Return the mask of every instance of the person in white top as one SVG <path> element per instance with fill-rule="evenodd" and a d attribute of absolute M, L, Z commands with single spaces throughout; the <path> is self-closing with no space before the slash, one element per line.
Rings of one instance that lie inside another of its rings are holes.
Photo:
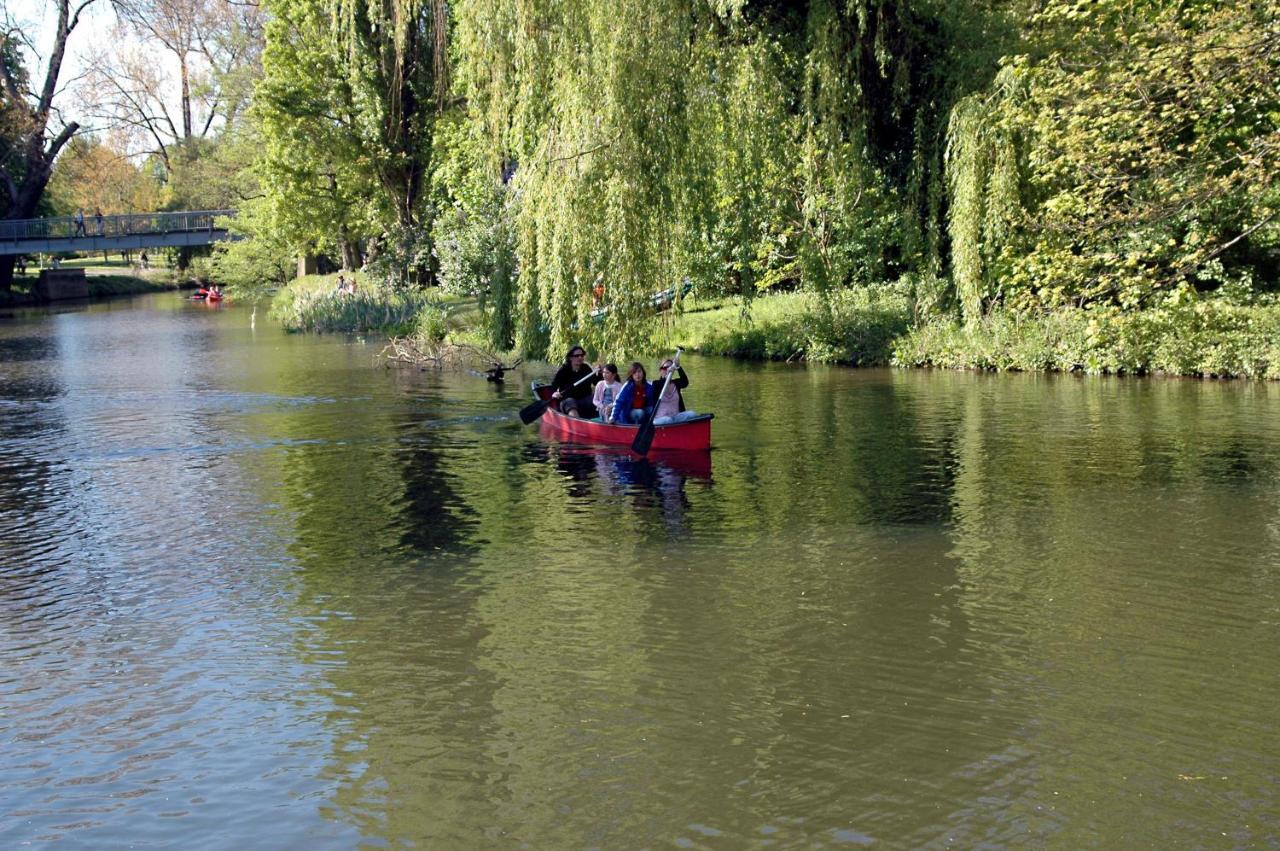
<path fill-rule="evenodd" d="M 616 364 L 606 363 L 601 369 L 603 380 L 596 384 L 592 401 L 599 413 L 601 420 L 606 423 L 610 421 L 612 414 L 613 404 L 624 386 L 619 379 Z"/>

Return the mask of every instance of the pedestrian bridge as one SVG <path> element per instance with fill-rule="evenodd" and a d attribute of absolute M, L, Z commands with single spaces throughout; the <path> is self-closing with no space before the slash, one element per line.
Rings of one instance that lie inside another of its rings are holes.
<path fill-rule="evenodd" d="M 226 219 L 234 217 L 236 210 L 208 210 L 175 212 L 130 214 L 85 217 L 82 225 L 77 223 L 74 217 L 56 217 L 36 219 L 0 221 L 0 255 L 93 251 L 120 252 L 130 250 L 205 245 L 219 241 L 238 238 L 226 229 Z"/>

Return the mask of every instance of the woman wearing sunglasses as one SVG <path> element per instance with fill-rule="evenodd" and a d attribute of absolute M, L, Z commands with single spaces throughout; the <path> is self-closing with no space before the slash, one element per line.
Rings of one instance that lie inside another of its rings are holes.
<path fill-rule="evenodd" d="M 566 356 L 564 362 L 551 381 L 552 397 L 559 411 L 571 417 L 594 418 L 597 414 L 592 398 L 595 383 L 601 380 L 599 375 L 591 375 L 598 371 L 586 361 L 586 353 L 582 346 L 571 346 Z"/>

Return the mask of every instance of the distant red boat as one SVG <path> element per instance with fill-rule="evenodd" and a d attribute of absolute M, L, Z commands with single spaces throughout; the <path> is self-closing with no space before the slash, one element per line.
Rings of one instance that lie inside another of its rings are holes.
<path fill-rule="evenodd" d="M 608 423 L 567 416 L 549 406 L 539 422 L 542 435 L 568 442 L 631 446 L 639 426 Z M 651 450 L 705 451 L 710 448 L 712 414 L 705 414 L 681 422 L 655 426 Z M 537 399 L 548 400 L 552 391 L 550 386 L 534 384 L 533 391 Z"/>

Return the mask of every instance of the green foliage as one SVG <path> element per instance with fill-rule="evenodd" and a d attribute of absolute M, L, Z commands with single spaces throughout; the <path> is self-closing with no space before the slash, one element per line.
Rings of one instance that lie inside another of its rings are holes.
<path fill-rule="evenodd" d="M 436 303 L 429 303 L 421 306 L 413 324 L 412 336 L 420 346 L 426 347 L 443 342 L 450 332 L 449 313 L 443 305 Z"/>
<path fill-rule="evenodd" d="M 726 331 L 717 347 L 764 356 L 879 362 L 904 314 L 924 323 L 917 336 L 922 353 L 989 351 L 991 367 L 1095 368 L 1066 362 L 1087 349 L 1059 308 L 1080 308 L 1122 336 L 1094 352 L 1098 369 L 1190 369 L 1175 345 L 1196 323 L 1147 326 L 1170 292 L 1218 293 L 1209 311 L 1261 309 L 1251 299 L 1280 279 L 1280 16 L 1274 4 L 1132 0 L 1094 0 L 1029 6 L 1009 0 L 813 0 L 804 4 L 669 0 L 458 0 L 394 0 L 377 7 L 351 0 L 270 0 L 273 17 L 253 112 L 262 143 L 254 169 L 266 193 L 249 220 L 283 250 L 337 251 L 345 260 L 371 247 L 370 274 L 388 288 L 439 281 L 446 291 L 478 298 L 490 345 L 538 357 L 578 341 L 598 350 L 640 349 L 667 342 L 671 325 L 654 317 L 650 296 L 687 279 L 702 298 L 798 292 L 813 299 L 800 318 Z M 890 304 L 862 290 L 896 277 L 908 282 Z M 1097 319 L 1112 308 L 1148 317 L 1131 325 Z M 957 310 L 967 331 L 934 319 Z M 1202 333 L 1241 333 L 1211 321 Z M 1142 348 L 1153 334 L 1165 348 Z M 595 315 L 601 286 L 606 315 Z"/>
<path fill-rule="evenodd" d="M 419 315 L 425 310 L 443 311 L 442 305 L 433 297 L 421 292 L 391 293 L 366 289 L 351 293 L 339 293 L 331 289 L 303 290 L 290 288 L 281 292 L 272 303 L 270 316 L 281 323 L 286 330 L 296 332 L 339 333 L 361 333 L 374 331 L 391 334 L 414 332 Z"/>
<path fill-rule="evenodd" d="M 238 298 L 258 298 L 288 283 L 296 269 L 280 248 L 262 239 L 219 242 L 206 262 L 208 279 L 221 285 Z"/>
<path fill-rule="evenodd" d="M 962 102 L 952 114 L 949 167 L 954 278 L 967 321 L 998 301 L 1018 309 L 1099 303 L 1135 308 L 1156 303 L 1161 295 L 1187 282 L 1203 292 L 1226 286 L 1249 289 L 1263 282 L 1276 285 L 1280 156 L 1280 14 L 1274 4 L 1189 4 L 1167 0 L 1104 0 L 1090 3 L 1051 4 L 1031 20 L 1033 38 L 1007 64 L 991 90 Z"/>
<path fill-rule="evenodd" d="M 1108 305 L 1086 310 L 1065 308 L 1038 315 L 997 310 L 977 323 L 961 324 L 942 319 L 916 327 L 898 341 L 894 349 L 893 363 L 905 366 L 934 366 L 960 369 L 1078 371 L 1094 374 L 1157 374 L 1223 377 L 1280 378 L 1280 306 L 1266 304 L 1240 305 L 1221 300 L 1170 299 L 1161 306 L 1135 312 Z"/>
<path fill-rule="evenodd" d="M 262 142 L 257 165 L 266 197 L 261 221 L 270 238 L 306 253 L 331 252 L 349 266 L 358 265 L 358 243 L 379 238 L 391 254 L 377 275 L 398 285 L 415 285 L 432 274 L 429 250 L 419 250 L 433 213 L 426 191 L 431 165 L 435 119 L 444 110 L 447 81 L 445 3 L 441 0 L 401 0 L 373 5 L 359 0 L 269 0 L 270 19 L 263 59 L 263 78 L 256 89 L 251 113 Z M 396 261 L 415 264 L 395 271 L 390 265 Z"/>
<path fill-rule="evenodd" d="M 965 321 L 971 323 L 980 319 L 999 282 L 998 251 L 1004 246 L 1021 213 L 1020 136 L 1000 119 L 1004 113 L 1018 109 L 1025 96 L 1023 80 L 1013 68 L 1002 69 L 989 93 L 976 93 L 961 100 L 952 110 L 947 136 L 946 161 L 950 204 L 948 226 L 952 249 L 952 273 L 956 294 Z"/>
<path fill-rule="evenodd" d="M 894 341 L 908 329 L 911 316 L 910 298 L 905 285 L 882 285 L 842 291 L 826 297 L 810 293 L 797 293 L 769 298 L 769 309 L 746 323 L 713 332 L 698 343 L 702 352 L 765 360 L 800 360 L 865 365 L 888 364 Z"/>
<path fill-rule="evenodd" d="M 165 187 L 164 209 L 185 210 L 235 209 L 247 198 L 259 193 L 257 174 L 252 171 L 252 163 L 258 149 L 259 138 L 247 128 L 233 127 L 210 139 L 192 137 L 170 147 L 168 182 Z"/>
<path fill-rule="evenodd" d="M 375 283 L 388 291 L 399 290 L 424 283 L 419 276 L 419 272 L 430 265 L 433 247 L 429 232 L 418 227 L 393 224 L 376 240 L 376 246 L 364 267 L 365 274 Z"/>
<path fill-rule="evenodd" d="M 954 99 L 984 85 L 1008 33 L 1000 3 L 992 11 L 961 2 L 908 3 L 891 0 L 768 6 L 734 2 L 700 5 L 673 0 L 601 4 L 586 0 L 471 0 L 458 4 L 454 48 L 468 119 L 486 141 L 490 174 L 514 162 L 514 244 L 519 272 L 511 312 L 516 347 L 534 356 L 576 341 L 624 348 L 647 343 L 654 328 L 649 296 L 687 278 L 705 296 L 798 285 L 821 293 L 859 286 L 910 270 L 936 271 L 940 229 L 928 222 L 941 216 L 941 130 Z M 610 311 L 604 324 L 590 321 L 598 284 Z"/>

